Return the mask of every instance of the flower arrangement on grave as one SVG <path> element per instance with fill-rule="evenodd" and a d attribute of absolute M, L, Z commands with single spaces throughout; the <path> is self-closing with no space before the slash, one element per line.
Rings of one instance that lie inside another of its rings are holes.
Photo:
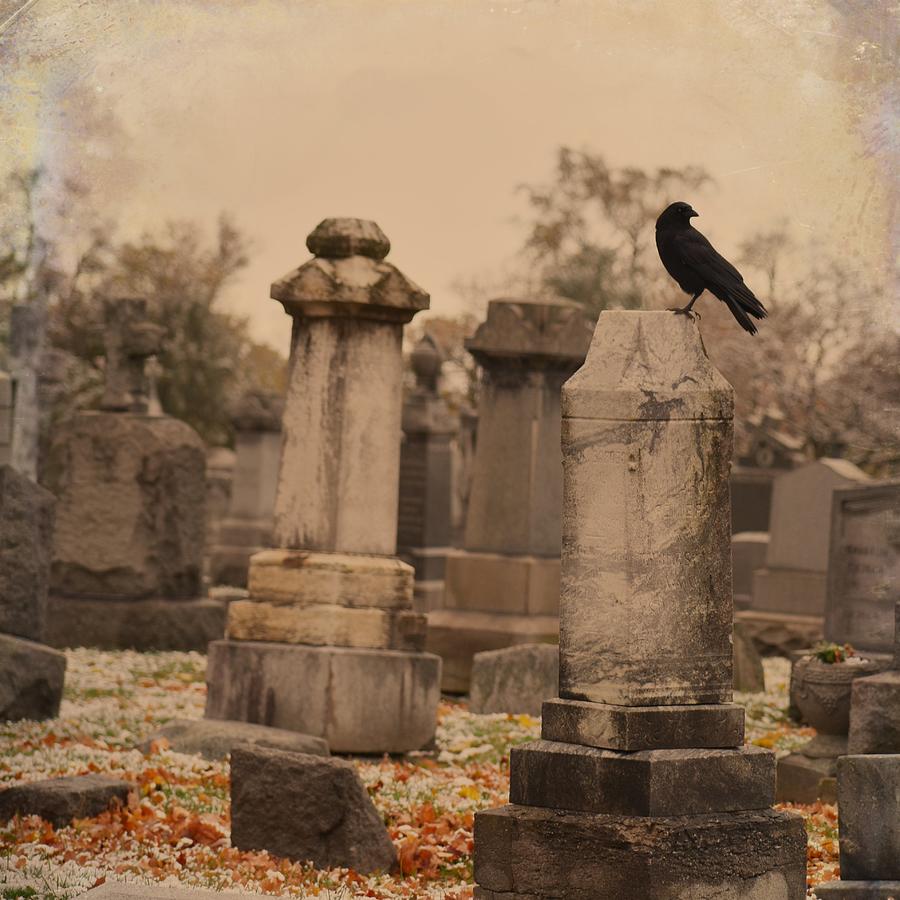
<path fill-rule="evenodd" d="M 860 659 L 853 647 L 849 644 L 839 644 L 832 642 L 823 642 L 817 643 L 813 649 L 813 657 L 826 664 L 832 664 L 848 662 L 852 659 Z"/>

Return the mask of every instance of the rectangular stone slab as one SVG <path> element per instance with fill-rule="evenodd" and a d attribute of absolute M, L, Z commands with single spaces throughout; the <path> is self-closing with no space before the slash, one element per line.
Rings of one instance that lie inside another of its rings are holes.
<path fill-rule="evenodd" d="M 424 648 L 426 635 L 427 621 L 424 615 L 405 610 L 357 609 L 334 605 L 320 605 L 301 607 L 246 600 L 232 602 L 229 607 L 226 636 L 233 640 L 269 641 L 309 645 L 417 651 Z"/>
<path fill-rule="evenodd" d="M 870 755 L 850 755 L 839 757 L 837 767 L 841 875 L 848 880 L 900 880 L 900 754 L 874 754 Z"/>
<path fill-rule="evenodd" d="M 509 805 L 476 813 L 474 832 L 474 872 L 476 884 L 505 898 L 565 898 L 569 900 L 672 900 L 679 897 L 694 900 L 746 900 L 752 897 L 803 900 L 806 895 L 806 837 L 802 816 L 770 810 L 676 817 L 621 817 Z"/>
<path fill-rule="evenodd" d="M 845 881 L 841 880 L 818 885 L 815 889 L 816 896 L 821 900 L 896 900 L 900 895 L 900 880 L 894 881 Z"/>
<path fill-rule="evenodd" d="M 542 739 L 619 751 L 691 748 L 735 748 L 742 745 L 744 736 L 744 708 L 735 704 L 676 706 L 630 707 L 560 699 L 544 701 L 542 716 Z"/>
<path fill-rule="evenodd" d="M 90 774 L 49 779 L 12 786 L 0 791 L 0 821 L 4 822 L 16 815 L 37 815 L 59 828 L 67 826 L 73 819 L 97 816 L 104 811 L 115 801 L 125 804 L 129 791 L 136 789 L 134 785 L 126 781 L 101 774 Z"/>
<path fill-rule="evenodd" d="M 510 803 L 585 812 L 642 816 L 674 816 L 768 808 L 775 800 L 775 755 L 761 747 L 745 746 L 735 750 L 709 749 L 684 749 L 656 750 L 625 753 L 546 741 L 538 741 L 512 748 L 510 764 Z"/>
<path fill-rule="evenodd" d="M 254 554 L 249 563 L 248 588 L 253 599 L 277 605 L 303 606 L 325 604 L 352 607 L 377 607 L 387 609 L 410 609 L 412 604 L 414 576 L 412 567 L 395 557 L 274 549 Z"/>

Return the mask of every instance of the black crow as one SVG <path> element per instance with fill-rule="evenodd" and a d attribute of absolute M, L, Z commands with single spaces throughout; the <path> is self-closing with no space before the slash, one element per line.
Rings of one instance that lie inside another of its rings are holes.
<path fill-rule="evenodd" d="M 705 236 L 691 225 L 690 219 L 699 214 L 686 202 L 675 202 L 666 208 L 656 221 L 656 242 L 660 258 L 666 270 L 691 299 L 685 307 L 671 309 L 677 314 L 692 315 L 691 308 L 702 293 L 707 290 L 726 304 L 742 328 L 751 334 L 757 334 L 757 329 L 750 316 L 760 319 L 767 317 L 766 309 L 744 282 L 739 271 L 715 250 Z"/>

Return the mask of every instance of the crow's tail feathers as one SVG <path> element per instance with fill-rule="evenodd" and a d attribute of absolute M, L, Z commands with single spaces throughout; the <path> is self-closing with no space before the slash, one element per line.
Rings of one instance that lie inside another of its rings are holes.
<path fill-rule="evenodd" d="M 749 316 L 759 319 L 767 318 L 767 312 L 765 308 L 748 287 L 742 281 L 732 285 L 717 287 L 712 291 L 719 299 L 726 303 L 734 317 L 744 330 L 753 335 L 757 333 L 757 328 Z"/>

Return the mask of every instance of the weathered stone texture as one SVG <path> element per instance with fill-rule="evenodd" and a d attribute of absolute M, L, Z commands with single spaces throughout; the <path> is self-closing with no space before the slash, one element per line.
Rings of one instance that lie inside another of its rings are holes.
<path fill-rule="evenodd" d="M 562 394 L 565 503 L 563 518 L 563 569 L 560 617 L 560 696 L 623 705 L 699 704 L 729 702 L 732 695 L 732 604 L 729 489 L 728 478 L 732 449 L 732 389 L 708 360 L 695 323 L 667 312 L 602 311 L 585 365 L 565 384 Z"/>
<path fill-rule="evenodd" d="M 221 639 L 225 633 L 227 604 L 214 599 L 179 600 L 149 599 L 114 600 L 51 596 L 46 634 L 47 643 L 55 647 L 87 646 L 103 649 L 132 649 L 142 651 L 164 650 L 205 652 L 209 641 Z"/>
<path fill-rule="evenodd" d="M 543 704 L 542 739 L 620 751 L 635 751 L 674 748 L 736 748 L 742 744 L 744 736 L 744 708 L 734 704 L 629 707 L 559 699 L 552 699 Z"/>
<path fill-rule="evenodd" d="M 842 756 L 837 763 L 841 877 L 846 880 L 900 880 L 900 755 L 896 754 Z"/>
<path fill-rule="evenodd" d="M 736 607 L 743 608 L 747 607 L 752 603 L 753 573 L 758 569 L 764 568 L 769 539 L 768 532 L 741 532 L 733 535 L 731 543 L 733 578 L 733 593 Z M 733 484 L 732 486 L 732 503 L 734 503 Z"/>
<path fill-rule="evenodd" d="M 733 682 L 735 691 L 748 692 L 765 692 L 765 681 L 764 670 L 761 657 L 743 622 L 735 620 L 733 637 L 734 657 Z"/>
<path fill-rule="evenodd" d="M 436 710 L 440 695 L 440 659 L 430 654 L 241 641 L 216 641 L 209 646 L 206 717 L 252 722 L 323 737 L 334 753 L 404 752 L 422 749 L 433 741 L 436 723 Z"/>
<path fill-rule="evenodd" d="M 318 868 L 346 867 L 364 873 L 395 870 L 397 866 L 397 853 L 384 825 L 353 765 L 344 761 L 257 747 L 237 746 L 231 754 L 231 845 L 245 850 L 260 849 L 301 862 L 311 861 Z"/>
<path fill-rule="evenodd" d="M 202 890 L 204 889 L 166 887 L 147 884 L 130 884 L 108 881 L 80 896 L 80 900 L 246 900 L 249 896 L 259 896 L 245 892 Z"/>
<path fill-rule="evenodd" d="M 412 567 L 394 557 L 284 550 L 266 550 L 254 555 L 250 564 L 248 587 L 252 600 L 299 607 L 325 604 L 349 607 L 378 607 L 384 609 L 409 609 L 412 605 L 414 573 Z"/>
<path fill-rule="evenodd" d="M 900 895 L 900 880 L 894 881 L 855 881 L 849 882 L 841 880 L 826 883 L 815 886 L 815 894 L 818 900 L 896 900 Z"/>
<path fill-rule="evenodd" d="M 541 716 L 542 702 L 558 694 L 559 648 L 552 644 L 521 644 L 512 647 L 476 653 L 473 659 L 469 709 L 476 713 L 508 713 Z"/>
<path fill-rule="evenodd" d="M 878 652 L 894 652 L 895 606 L 900 596 L 900 534 L 897 529 L 900 512 L 900 480 L 854 488 L 834 490 L 833 497 L 825 622 L 825 640 L 852 644 L 855 648 Z"/>
<path fill-rule="evenodd" d="M 256 746 L 321 756 L 329 756 L 328 743 L 322 738 L 267 726 L 236 721 L 205 719 L 176 719 L 163 726 L 143 741 L 138 749 L 147 754 L 155 741 L 165 740 L 174 752 L 199 755 L 208 760 L 223 760 L 237 744 Z"/>
<path fill-rule="evenodd" d="M 334 605 L 320 605 L 300 607 L 278 605 L 251 600 L 241 600 L 230 603 L 228 615 L 227 637 L 233 640 L 270 641 L 318 646 L 406 650 L 422 650 L 425 644 L 427 621 L 424 615 L 405 610 L 355 609 Z"/>
<path fill-rule="evenodd" d="M 63 692 L 66 661 L 64 654 L 38 643 L 0 634 L 0 722 L 24 719 L 40 720 L 54 717 L 58 714 Z"/>
<path fill-rule="evenodd" d="M 0 791 L 0 822 L 4 822 L 16 815 L 37 815 L 59 828 L 67 826 L 73 819 L 93 817 L 108 809 L 113 802 L 125 803 L 129 792 L 135 789 L 134 785 L 126 781 L 99 774 L 91 774 L 44 780 L 10 787 Z"/>
<path fill-rule="evenodd" d="M 623 753 L 549 741 L 538 741 L 512 748 L 510 762 L 510 803 L 563 810 L 630 816 L 680 816 L 768 808 L 775 800 L 775 755 L 770 751 L 748 746 L 732 750 L 671 749 Z"/>
<path fill-rule="evenodd" d="M 806 894 L 806 837 L 802 818 L 797 814 L 761 811 L 658 818 L 609 816 L 511 805 L 475 813 L 475 880 L 484 890 L 543 900 L 670 900 L 684 897 L 693 900 L 802 900 Z"/>
<path fill-rule="evenodd" d="M 0 469 L 0 632 L 38 641 L 43 640 L 53 540 L 55 498 L 51 493 L 4 464 Z"/>
<path fill-rule="evenodd" d="M 854 680 L 852 689 L 847 752 L 851 754 L 900 754 L 900 671 L 894 670 Z"/>
<path fill-rule="evenodd" d="M 58 498 L 51 589 L 64 596 L 143 597 L 191 598 L 199 594 L 204 540 L 205 448 L 199 436 L 185 423 L 166 417 L 158 418 L 116 413 L 83 412 L 56 433 L 47 470 L 47 485 Z"/>

